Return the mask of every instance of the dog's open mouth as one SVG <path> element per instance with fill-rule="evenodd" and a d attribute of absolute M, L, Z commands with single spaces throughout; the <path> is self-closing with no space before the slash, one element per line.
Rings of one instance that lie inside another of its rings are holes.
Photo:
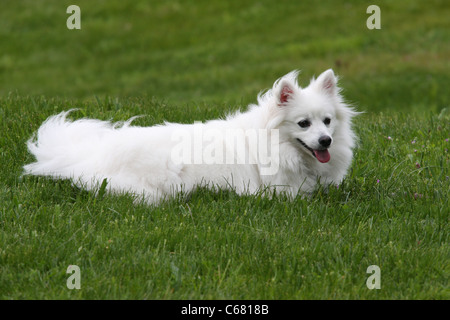
<path fill-rule="evenodd" d="M 315 150 L 311 148 L 305 143 L 301 140 L 297 138 L 297 139 L 300 143 L 303 146 L 312 153 L 312 154 L 319 162 L 323 163 L 327 163 L 330 159 L 331 157 L 329 152 L 328 149 Z"/>

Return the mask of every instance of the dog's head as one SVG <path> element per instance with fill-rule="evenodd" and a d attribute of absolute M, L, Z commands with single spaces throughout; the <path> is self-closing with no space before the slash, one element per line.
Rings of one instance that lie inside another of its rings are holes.
<path fill-rule="evenodd" d="M 329 69 L 321 74 L 317 79 L 312 79 L 308 87 L 300 88 L 297 83 L 297 71 L 292 72 L 276 81 L 270 93 L 272 100 L 272 107 L 277 115 L 278 122 L 277 126 L 280 131 L 280 137 L 295 145 L 299 151 L 317 159 L 320 163 L 327 163 L 333 157 L 330 152 L 337 140 L 341 139 L 345 131 L 349 132 L 351 117 L 357 113 L 344 104 L 340 95 L 336 77 L 333 70 Z"/>

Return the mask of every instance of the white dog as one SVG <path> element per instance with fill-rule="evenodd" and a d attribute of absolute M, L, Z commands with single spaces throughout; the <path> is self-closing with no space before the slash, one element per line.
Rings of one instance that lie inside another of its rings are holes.
<path fill-rule="evenodd" d="M 248 193 L 253 194 L 262 190 L 269 190 L 295 196 L 299 193 L 311 193 L 317 186 L 318 182 L 323 185 L 338 184 L 342 181 L 351 163 L 355 139 L 351 126 L 352 117 L 358 113 L 343 102 L 334 73 L 330 68 L 312 81 L 307 88 L 300 88 L 297 83 L 298 71 L 293 71 L 275 82 L 272 89 L 258 96 L 258 105 L 250 105 L 247 112 L 238 112 L 223 119 L 186 125 L 170 123 L 149 127 L 131 126 L 131 121 L 113 124 L 109 122 L 91 119 L 67 120 L 68 111 L 48 118 L 39 129 L 36 136 L 28 141 L 28 148 L 37 161 L 24 167 L 26 174 L 50 176 L 56 178 L 69 178 L 86 189 L 94 189 L 106 178 L 109 192 L 128 191 L 144 196 L 149 203 L 154 203 L 181 190 L 188 192 L 203 184 L 233 189 L 239 194 Z"/>

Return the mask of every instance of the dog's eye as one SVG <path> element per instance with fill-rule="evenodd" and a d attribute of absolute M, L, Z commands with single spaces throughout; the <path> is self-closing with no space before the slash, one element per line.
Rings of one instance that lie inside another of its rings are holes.
<path fill-rule="evenodd" d="M 331 119 L 329 118 L 325 118 L 323 122 L 325 125 L 329 125 L 331 121 Z"/>
<path fill-rule="evenodd" d="M 312 123 L 308 120 L 303 120 L 299 122 L 298 121 L 298 125 L 303 128 L 306 128 L 310 126 L 311 124 Z"/>

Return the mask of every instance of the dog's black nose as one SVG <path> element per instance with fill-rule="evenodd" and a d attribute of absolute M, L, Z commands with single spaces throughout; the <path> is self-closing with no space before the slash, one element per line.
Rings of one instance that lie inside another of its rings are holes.
<path fill-rule="evenodd" d="M 329 147 L 332 141 L 331 137 L 327 136 L 323 136 L 319 138 L 319 141 L 318 139 L 320 145 L 324 147 Z"/>

